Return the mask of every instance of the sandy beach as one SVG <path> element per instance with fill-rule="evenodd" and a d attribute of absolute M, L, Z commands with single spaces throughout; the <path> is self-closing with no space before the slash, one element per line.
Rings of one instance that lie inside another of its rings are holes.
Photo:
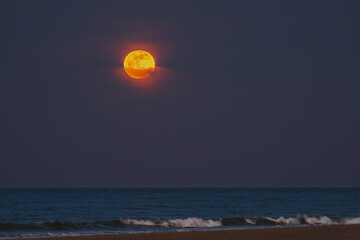
<path fill-rule="evenodd" d="M 340 226 L 322 226 L 300 227 L 288 227 L 264 229 L 254 229 L 232 230 L 208 231 L 168 232 L 156 233 L 128 234 L 99 235 L 89 236 L 64 237 L 31 239 L 32 240 L 54 239 L 59 240 L 97 240 L 291 240 L 289 239 L 300 240 L 304 239 L 309 240 L 360 240 L 360 225 L 342 225 Z"/>

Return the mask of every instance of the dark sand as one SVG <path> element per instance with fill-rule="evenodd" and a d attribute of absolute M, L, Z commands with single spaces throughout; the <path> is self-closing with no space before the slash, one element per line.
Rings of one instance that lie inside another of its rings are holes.
<path fill-rule="evenodd" d="M 356 240 L 360 240 L 360 225 L 344 225 L 340 226 L 323 226 L 301 227 L 288 227 L 265 229 L 255 229 L 233 230 L 205 231 L 170 232 L 156 233 L 128 234 L 99 235 L 89 236 L 66 237 L 46 238 L 41 238 L 37 240 L 49 239 L 64 240 L 142 240 L 301 240 Z"/>

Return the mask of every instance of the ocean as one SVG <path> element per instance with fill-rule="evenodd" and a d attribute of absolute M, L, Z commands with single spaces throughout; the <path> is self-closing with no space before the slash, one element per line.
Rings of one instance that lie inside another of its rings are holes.
<path fill-rule="evenodd" d="M 104 234 L 173 231 L 182 231 L 272 227 L 344 224 L 360 224 L 360 188 L 121 188 L 117 189 L 113 188 L 83 188 L 67 189 L 0 189 L 0 239 L 14 238 Z"/>

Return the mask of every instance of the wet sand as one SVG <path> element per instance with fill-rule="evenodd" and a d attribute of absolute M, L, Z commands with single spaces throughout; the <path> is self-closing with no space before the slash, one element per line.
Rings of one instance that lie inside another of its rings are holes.
<path fill-rule="evenodd" d="M 50 239 L 63 240 L 306 240 L 360 240 L 360 225 L 344 225 L 340 226 L 322 226 L 300 227 L 286 227 L 266 229 L 254 229 L 232 230 L 196 231 L 174 232 L 150 233 L 128 234 L 96 235 L 90 236 L 63 237 L 49 238 L 40 238 L 36 240 Z M 31 240 L 35 240 L 33 237 Z"/>

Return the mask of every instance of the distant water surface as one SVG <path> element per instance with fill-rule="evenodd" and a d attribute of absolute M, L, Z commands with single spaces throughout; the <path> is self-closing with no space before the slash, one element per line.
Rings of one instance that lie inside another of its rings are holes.
<path fill-rule="evenodd" d="M 279 188 L 172 188 L 133 188 L 111 189 L 103 189 L 0 189 L 0 238 L 77 235 L 146 232 L 184 230 L 219 229 L 289 226 L 310 225 L 351 224 L 360 224 L 360 188 L 291 188 L 287 189 Z"/>

